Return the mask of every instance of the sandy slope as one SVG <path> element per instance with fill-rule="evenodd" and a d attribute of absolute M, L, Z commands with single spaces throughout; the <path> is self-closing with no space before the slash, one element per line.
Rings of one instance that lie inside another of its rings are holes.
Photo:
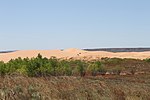
<path fill-rule="evenodd" d="M 103 57 L 107 57 L 114 58 L 112 57 L 123 58 L 130 58 L 141 59 L 150 58 L 150 52 L 128 52 L 114 53 L 102 51 L 87 51 L 76 49 L 70 48 L 72 49 L 62 50 L 64 51 L 58 50 L 24 50 L 8 53 L 1 53 L 0 56 L 0 60 L 6 62 L 10 60 L 10 59 L 14 59 L 19 57 L 23 58 L 27 57 L 32 58 L 30 57 L 35 57 L 39 54 L 38 53 L 42 54 L 42 56 L 49 58 L 53 56 L 58 57 L 56 58 L 72 59 L 70 58 L 75 59 L 83 59 L 87 60 L 98 59 Z"/>

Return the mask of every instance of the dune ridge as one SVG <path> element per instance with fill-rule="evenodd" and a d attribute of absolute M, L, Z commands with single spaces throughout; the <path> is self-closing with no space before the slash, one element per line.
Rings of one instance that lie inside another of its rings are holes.
<path fill-rule="evenodd" d="M 44 57 L 51 58 L 49 57 L 55 56 L 56 58 L 69 59 L 81 59 L 88 60 L 99 59 L 103 57 L 107 57 L 112 58 L 116 57 L 119 58 L 126 58 L 143 59 L 150 58 L 150 51 L 140 52 L 121 52 L 115 53 L 104 51 L 88 51 L 72 48 L 64 50 L 23 50 L 7 53 L 1 53 L 0 56 L 0 61 L 8 62 L 9 60 L 14 59 L 19 57 L 24 58 L 28 57 L 29 58 L 36 57 L 39 53 Z"/>

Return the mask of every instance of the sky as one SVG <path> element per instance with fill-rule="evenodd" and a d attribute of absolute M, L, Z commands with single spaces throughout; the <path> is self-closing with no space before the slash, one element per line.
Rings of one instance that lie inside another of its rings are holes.
<path fill-rule="evenodd" d="M 77 48 L 81 49 L 88 48 L 111 48 L 126 47 L 124 48 L 131 47 L 150 47 L 150 0 L 0 0 L 0 50 L 19 50 L 36 49 L 41 50 L 56 49 Z"/>

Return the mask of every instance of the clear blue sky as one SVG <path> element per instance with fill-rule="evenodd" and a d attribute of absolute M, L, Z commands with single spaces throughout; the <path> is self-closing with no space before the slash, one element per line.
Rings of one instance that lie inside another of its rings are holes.
<path fill-rule="evenodd" d="M 19 50 L 26 49 L 54 49 L 77 48 L 92 48 L 115 47 L 150 47 L 150 0 L 1 0 L 0 3 L 0 50 L 11 50 L 15 49 Z"/>

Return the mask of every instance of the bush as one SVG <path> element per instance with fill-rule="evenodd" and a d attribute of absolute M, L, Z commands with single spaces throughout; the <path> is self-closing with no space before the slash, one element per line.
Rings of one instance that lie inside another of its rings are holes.
<path fill-rule="evenodd" d="M 100 61 L 97 61 L 93 63 L 88 66 L 87 71 L 87 72 L 92 74 L 94 76 L 98 74 L 105 74 L 106 72 L 106 70 Z"/>
<path fill-rule="evenodd" d="M 59 71 L 57 72 L 61 74 L 59 75 L 64 75 L 71 76 L 72 74 L 72 70 L 71 66 L 70 66 L 68 61 L 64 60 L 63 60 L 59 62 L 59 66 L 57 71 Z"/>
<path fill-rule="evenodd" d="M 77 63 L 77 67 L 78 71 L 80 74 L 80 76 L 85 76 L 86 70 L 85 71 L 86 67 L 86 63 L 83 62 L 79 60 L 77 60 L 76 63 Z"/>
<path fill-rule="evenodd" d="M 147 59 L 143 59 L 145 60 L 143 61 L 150 62 L 150 58 L 145 58 Z"/>
<path fill-rule="evenodd" d="M 1 61 L 0 64 L 0 75 L 2 76 L 6 74 L 7 73 L 5 64 L 3 64 L 5 63 Z"/>

